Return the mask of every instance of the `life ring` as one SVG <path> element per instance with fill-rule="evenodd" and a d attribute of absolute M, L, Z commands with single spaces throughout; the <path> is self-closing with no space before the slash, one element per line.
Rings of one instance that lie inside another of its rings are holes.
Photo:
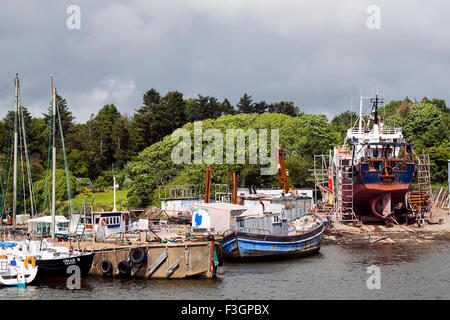
<path fill-rule="evenodd" d="M 103 216 L 100 220 L 100 225 L 102 226 L 106 226 L 107 224 L 106 220 Z"/>
<path fill-rule="evenodd" d="M 28 257 L 24 260 L 24 264 L 25 268 L 28 268 L 28 264 L 31 263 L 31 266 L 34 267 L 36 266 L 36 262 L 34 258 L 32 257 Z"/>

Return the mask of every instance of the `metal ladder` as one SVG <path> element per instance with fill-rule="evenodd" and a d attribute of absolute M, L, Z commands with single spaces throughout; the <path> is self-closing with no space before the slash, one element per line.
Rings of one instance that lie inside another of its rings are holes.
<path fill-rule="evenodd" d="M 431 215 L 432 199 L 431 179 L 430 170 L 430 160 L 428 154 L 422 154 L 417 156 L 418 162 L 417 166 L 418 170 L 418 195 L 410 195 L 410 198 L 415 199 L 418 204 L 418 209 L 416 219 L 423 220 L 426 213 Z"/>
<path fill-rule="evenodd" d="M 346 222 L 357 222 L 358 220 L 354 212 L 353 205 L 353 169 L 350 157 L 346 157 L 342 154 L 338 154 L 337 158 L 338 162 L 338 166 L 335 168 L 336 172 L 336 204 L 334 217 L 335 221 Z"/>

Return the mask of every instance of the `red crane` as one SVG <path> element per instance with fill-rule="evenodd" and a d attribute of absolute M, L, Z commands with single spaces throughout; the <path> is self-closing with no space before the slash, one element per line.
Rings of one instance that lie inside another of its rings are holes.
<path fill-rule="evenodd" d="M 286 194 L 290 191 L 290 188 L 288 178 L 288 172 L 285 166 L 284 155 L 283 150 L 281 146 L 279 146 L 278 151 L 278 160 L 279 162 L 277 167 L 277 171 L 279 186 L 279 188 L 283 190 L 285 195 Z"/>
<path fill-rule="evenodd" d="M 211 174 L 212 166 L 209 166 L 207 169 L 206 174 L 205 191 L 205 203 L 209 203 L 210 201 L 210 196 L 211 178 Z"/>
<path fill-rule="evenodd" d="M 232 202 L 233 204 L 237 204 L 238 203 L 237 196 L 237 176 L 236 172 L 233 172 L 233 185 L 232 198 Z"/>

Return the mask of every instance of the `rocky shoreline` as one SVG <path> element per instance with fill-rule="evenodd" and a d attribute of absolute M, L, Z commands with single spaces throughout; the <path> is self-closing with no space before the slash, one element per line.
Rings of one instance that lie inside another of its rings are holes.
<path fill-rule="evenodd" d="M 448 210 L 437 214 L 431 219 L 425 219 L 425 223 L 420 228 L 417 224 L 411 225 L 393 225 L 389 227 L 382 225 L 368 225 L 356 226 L 338 223 L 335 223 L 331 229 L 326 229 L 322 245 L 335 244 L 341 245 L 350 244 L 363 244 L 368 245 L 381 244 L 410 243 L 431 243 L 435 241 L 450 241 L 450 218 Z"/>

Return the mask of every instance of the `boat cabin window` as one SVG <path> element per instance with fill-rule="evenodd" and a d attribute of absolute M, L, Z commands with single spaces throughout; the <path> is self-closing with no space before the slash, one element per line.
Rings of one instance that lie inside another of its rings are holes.
<path fill-rule="evenodd" d="M 403 161 L 393 161 L 392 164 L 392 168 L 395 170 L 405 170 L 404 163 Z"/>
<path fill-rule="evenodd" d="M 244 219 L 239 219 L 237 220 L 238 226 L 239 230 L 240 229 L 244 228 L 245 224 L 244 223 Z"/>
<path fill-rule="evenodd" d="M 280 223 L 281 221 L 279 215 L 273 215 L 272 218 L 272 223 Z"/>
<path fill-rule="evenodd" d="M 370 161 L 369 164 L 369 171 L 381 171 L 382 163 L 382 161 Z"/>

